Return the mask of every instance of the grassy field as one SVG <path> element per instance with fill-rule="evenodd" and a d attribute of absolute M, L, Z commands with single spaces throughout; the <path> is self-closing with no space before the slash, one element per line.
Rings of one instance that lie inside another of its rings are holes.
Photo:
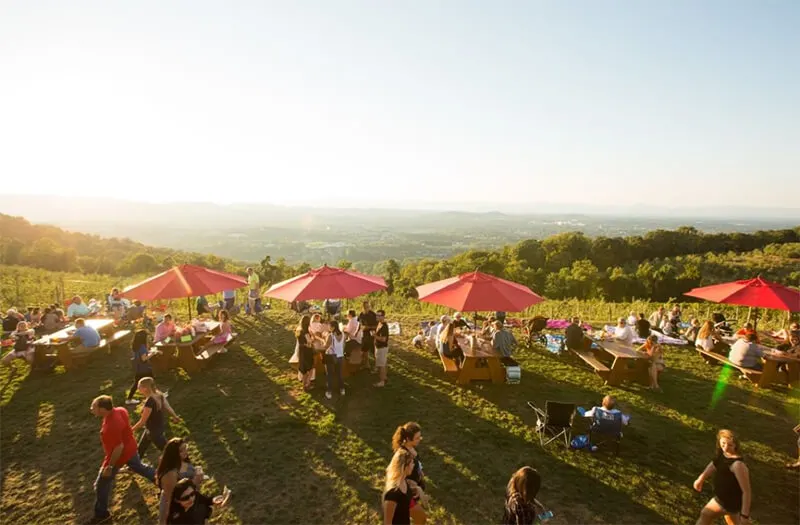
<path fill-rule="evenodd" d="M 689 349 L 669 349 L 660 395 L 638 386 L 619 388 L 603 387 L 598 378 L 568 356 L 555 357 L 538 347 L 518 351 L 524 377 L 519 385 L 477 385 L 462 389 L 445 378 L 437 358 L 409 347 L 410 334 L 393 339 L 388 384 L 383 390 L 371 387 L 374 377 L 364 374 L 350 378 L 348 396 L 327 401 L 322 388 L 304 394 L 289 368 L 295 318 L 287 311 L 274 311 L 262 322 L 236 319 L 241 343 L 193 378 L 176 372 L 157 378 L 185 423 L 171 426 L 172 435 L 190 435 L 192 459 L 215 478 L 203 487 L 210 494 L 227 484 L 234 491 L 230 506 L 211 520 L 220 523 L 379 523 L 380 489 L 395 426 L 411 419 L 422 424 L 424 437 L 420 452 L 429 481 L 432 523 L 496 523 L 501 518 L 504 488 L 511 473 L 522 465 L 534 465 L 544 477 L 540 497 L 555 513 L 554 523 L 691 523 L 711 494 L 708 486 L 701 496 L 690 485 L 714 453 L 715 430 L 727 426 L 740 434 L 751 473 L 754 493 L 752 516 L 757 523 L 798 523 L 798 476 L 782 467 L 796 452 L 791 428 L 797 423 L 800 406 L 796 390 L 757 390 L 737 377 L 718 385 L 720 369 L 709 367 Z M 98 421 L 87 411 L 92 397 L 107 392 L 121 403 L 131 379 L 129 353 L 120 347 L 111 356 L 98 355 L 83 368 L 66 374 L 60 367 L 54 374 L 29 376 L 27 366 L 18 360 L 15 373 L 0 372 L 2 495 L 0 509 L 4 523 L 68 523 L 85 521 L 92 513 L 94 476 L 102 459 Z M 592 406 L 606 393 L 614 394 L 632 418 L 617 459 L 606 454 L 568 451 L 554 443 L 543 450 L 532 431 L 534 418 L 525 401 L 564 400 Z M 137 475 L 119 475 L 111 506 L 118 523 L 139 523 L 156 519 L 157 490 Z M 420 317 L 393 317 L 400 320 L 409 334 Z M 148 460 L 157 460 L 151 449 Z"/>

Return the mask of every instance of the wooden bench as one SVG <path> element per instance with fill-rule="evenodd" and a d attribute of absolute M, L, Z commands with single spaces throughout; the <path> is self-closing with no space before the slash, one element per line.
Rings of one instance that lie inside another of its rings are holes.
<path fill-rule="evenodd" d="M 443 365 L 444 372 L 451 374 L 457 375 L 459 372 L 459 368 L 454 360 L 439 353 L 439 356 Z"/>
<path fill-rule="evenodd" d="M 571 352 L 582 360 L 592 368 L 595 373 L 605 381 L 607 381 L 611 371 L 608 367 L 598 360 L 596 356 L 591 351 L 570 349 Z"/>
<path fill-rule="evenodd" d="M 132 330 L 123 329 L 125 330 L 119 330 L 114 333 L 110 338 L 108 338 L 107 342 L 109 349 L 113 346 L 117 345 L 119 343 L 124 339 L 125 339 L 132 334 Z"/>
<path fill-rule="evenodd" d="M 757 385 L 759 385 L 763 371 L 748 368 L 735 364 L 724 356 L 713 352 L 707 351 L 698 347 L 695 347 L 707 364 L 712 365 L 720 364 L 729 366 L 741 372 L 748 380 Z"/>
<path fill-rule="evenodd" d="M 196 359 L 207 360 L 211 358 L 211 357 L 225 349 L 227 345 L 233 342 L 236 338 L 238 334 L 230 334 L 224 343 L 215 343 L 211 345 L 204 347 L 200 353 L 196 355 Z"/>

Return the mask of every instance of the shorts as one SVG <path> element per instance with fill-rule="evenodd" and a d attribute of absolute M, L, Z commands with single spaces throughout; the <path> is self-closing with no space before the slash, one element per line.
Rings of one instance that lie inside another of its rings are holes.
<path fill-rule="evenodd" d="M 386 367 L 388 358 L 388 347 L 383 348 L 375 348 L 375 361 L 377 367 Z"/>
<path fill-rule="evenodd" d="M 723 502 L 722 499 L 715 495 L 713 498 L 716 502 L 724 510 L 726 514 L 733 515 L 737 515 L 740 513 L 741 505 L 741 500 L 737 501 L 739 502 L 733 501 Z M 737 510 L 730 510 L 735 509 Z"/>

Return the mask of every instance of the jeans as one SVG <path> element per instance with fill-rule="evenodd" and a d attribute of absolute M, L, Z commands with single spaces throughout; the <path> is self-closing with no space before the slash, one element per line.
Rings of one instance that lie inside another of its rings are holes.
<path fill-rule="evenodd" d="M 119 470 L 119 466 L 113 466 L 111 475 L 107 477 L 102 477 L 102 469 L 99 473 L 94 485 L 96 496 L 94 511 L 96 517 L 105 517 L 109 515 L 108 507 L 111 493 L 115 477 Z M 132 471 L 148 479 L 149 481 L 154 482 L 155 476 L 155 469 L 148 465 L 143 464 L 139 456 L 136 452 L 126 464 Z"/>
<path fill-rule="evenodd" d="M 138 455 L 142 458 L 152 442 L 161 452 L 166 445 L 167 441 L 164 434 L 163 430 L 159 433 L 151 433 L 149 430 L 145 429 L 141 435 L 138 444 Z"/>
<path fill-rule="evenodd" d="M 333 354 L 325 354 L 325 360 L 327 384 L 327 389 L 329 392 L 333 390 L 333 384 L 334 374 L 337 378 L 340 391 L 344 386 L 342 371 L 342 364 L 343 358 L 337 356 Z"/>

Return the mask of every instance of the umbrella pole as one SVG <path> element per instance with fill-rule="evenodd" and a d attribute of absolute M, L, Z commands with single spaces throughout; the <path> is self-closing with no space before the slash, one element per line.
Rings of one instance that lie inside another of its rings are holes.
<path fill-rule="evenodd" d="M 191 321 L 191 298 L 189 297 L 187 297 L 187 305 L 188 317 L 188 321 Z"/>

